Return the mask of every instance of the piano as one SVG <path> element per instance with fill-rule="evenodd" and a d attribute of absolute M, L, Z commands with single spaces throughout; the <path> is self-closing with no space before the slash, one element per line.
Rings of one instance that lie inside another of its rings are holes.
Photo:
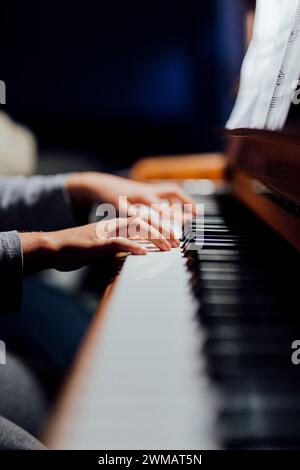
<path fill-rule="evenodd" d="M 186 178 L 183 170 L 181 183 L 186 191 L 205 207 L 204 245 L 196 234 L 203 234 L 203 220 L 193 220 L 193 239 L 182 237 L 181 247 L 168 252 L 154 252 L 145 257 L 129 256 L 118 261 L 118 273 L 107 289 L 47 428 L 47 444 L 53 449 L 268 449 L 300 449 L 300 367 L 292 359 L 294 342 L 300 339 L 299 253 L 300 249 L 300 142 L 298 120 L 290 115 L 283 130 L 273 131 L 244 128 L 225 132 L 228 142 L 225 166 L 221 156 L 217 156 L 219 172 L 214 170 L 214 179 L 208 179 L 201 158 L 193 160 L 194 172 Z M 159 172 L 170 171 L 170 162 L 160 162 Z M 177 165 L 182 166 L 182 159 L 173 159 L 173 168 L 178 179 Z M 141 176 L 142 167 L 140 163 L 133 176 Z M 149 170 L 149 161 L 143 166 Z"/>
<path fill-rule="evenodd" d="M 300 367 L 292 363 L 292 343 L 300 338 L 299 253 L 300 244 L 299 187 L 295 184 L 293 193 L 286 195 L 293 187 L 293 181 L 299 180 L 300 144 L 282 134 L 274 136 L 251 131 L 230 136 L 230 147 L 236 150 L 230 156 L 226 180 L 189 180 L 182 183 L 186 190 L 205 206 L 204 246 L 197 251 L 197 241 L 187 242 L 183 239 L 181 248 L 170 252 L 154 252 L 145 257 L 127 256 L 118 275 L 107 291 L 86 338 L 48 430 L 50 448 L 69 449 L 283 449 L 300 447 Z M 260 150 L 264 155 L 264 169 L 256 168 L 258 179 L 246 168 L 253 151 L 257 157 Z M 203 227 L 194 220 L 194 231 L 202 233 Z M 273 186 L 265 179 L 273 173 Z M 189 243 L 193 243 L 193 250 L 189 250 Z"/>

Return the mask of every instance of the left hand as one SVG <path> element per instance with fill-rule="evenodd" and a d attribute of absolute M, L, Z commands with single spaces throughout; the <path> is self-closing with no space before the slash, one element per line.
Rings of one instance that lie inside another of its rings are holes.
<path fill-rule="evenodd" d="M 67 186 L 71 197 L 72 203 L 76 205 L 108 203 L 112 204 L 115 208 L 119 208 L 119 198 L 126 195 L 128 204 L 130 210 L 130 205 L 139 204 L 150 206 L 154 204 L 158 204 L 166 201 L 171 204 L 177 203 L 189 205 L 192 213 L 196 214 L 195 204 L 193 200 L 185 194 L 179 185 L 171 183 L 157 183 L 151 184 L 138 182 L 128 179 L 108 174 L 92 172 L 85 172 L 70 175 L 67 182 Z"/>

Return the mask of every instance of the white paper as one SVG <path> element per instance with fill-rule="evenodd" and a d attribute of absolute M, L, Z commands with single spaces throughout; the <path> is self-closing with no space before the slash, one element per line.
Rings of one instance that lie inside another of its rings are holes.
<path fill-rule="evenodd" d="M 242 66 L 240 88 L 236 103 L 227 125 L 227 129 L 242 128 L 273 129 L 280 129 L 284 124 L 290 107 L 292 94 L 292 83 L 300 77 L 300 0 L 257 0 L 253 37 Z"/>

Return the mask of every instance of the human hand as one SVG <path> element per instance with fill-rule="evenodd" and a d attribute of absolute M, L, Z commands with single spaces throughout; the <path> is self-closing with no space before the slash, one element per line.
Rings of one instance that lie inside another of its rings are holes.
<path fill-rule="evenodd" d="M 131 215 L 131 205 L 143 205 L 148 206 L 160 204 L 164 202 L 171 204 L 187 204 L 188 212 L 196 214 L 196 209 L 194 201 L 188 196 L 184 192 L 179 185 L 171 183 L 155 183 L 151 184 L 138 182 L 129 179 L 107 174 L 92 172 L 85 172 L 70 175 L 67 181 L 67 187 L 73 204 L 95 204 L 107 203 L 111 204 L 116 208 L 124 209 L 121 198 L 126 197 L 128 204 L 127 211 L 124 215 Z"/>
<path fill-rule="evenodd" d="M 53 232 L 43 232 L 19 233 L 23 250 L 24 268 L 24 273 L 28 274 L 45 269 L 53 268 L 62 271 L 71 271 L 86 265 L 93 264 L 103 256 L 112 255 L 118 252 L 126 252 L 136 255 L 147 255 L 147 248 L 139 244 L 138 240 L 145 239 L 150 241 L 162 251 L 166 251 L 179 246 L 179 242 L 172 231 L 168 231 L 161 225 L 156 225 L 138 217 L 130 217 L 122 219 L 112 219 L 79 227 Z"/>

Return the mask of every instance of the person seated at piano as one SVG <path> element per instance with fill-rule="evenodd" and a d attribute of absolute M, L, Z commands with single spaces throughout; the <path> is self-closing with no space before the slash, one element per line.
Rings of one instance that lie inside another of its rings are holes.
<path fill-rule="evenodd" d="M 160 250 L 168 250 L 179 245 L 172 231 L 166 231 L 162 225 L 156 225 L 153 220 L 142 220 L 130 215 L 131 205 L 141 204 L 148 206 L 165 201 L 173 202 L 178 201 L 183 204 L 193 204 L 192 200 L 175 184 L 144 184 L 109 174 L 93 173 L 80 173 L 68 175 L 21 177 L 0 177 L 0 200 L 1 216 L 0 221 L 2 257 L 2 262 L 6 261 L 9 267 L 17 269 L 12 273 L 14 280 L 16 274 L 30 273 L 51 267 L 67 271 L 85 265 L 93 263 L 97 257 L 119 251 L 127 251 L 133 254 L 146 254 L 146 249 L 134 241 L 113 237 L 108 232 L 105 240 L 96 237 L 96 224 L 87 224 L 89 210 L 93 204 L 112 204 L 118 210 L 120 197 L 126 197 L 128 202 L 128 218 L 115 219 L 115 227 L 139 223 L 142 237 L 149 238 Z M 8 291 L 2 287 L 2 294 L 8 293 L 5 305 L 12 307 L 10 293 L 18 283 L 13 283 Z M 19 296 L 14 296 L 15 302 Z"/>
<path fill-rule="evenodd" d="M 153 185 L 140 183 L 108 174 L 92 173 L 81 173 L 68 175 L 21 177 L 0 177 L 0 287 L 1 313 L 16 312 L 21 308 L 22 280 L 24 276 L 50 267 L 63 271 L 73 270 L 85 265 L 92 264 L 106 255 L 121 252 L 127 252 L 137 256 L 147 254 L 147 249 L 131 239 L 118 237 L 122 230 L 133 226 L 138 227 L 142 238 L 149 239 L 161 250 L 168 250 L 178 247 L 179 243 L 172 231 L 148 219 L 131 216 L 91 224 L 87 224 L 89 210 L 93 204 L 108 203 L 113 204 L 117 209 L 120 195 L 128 198 L 128 213 L 133 204 L 152 205 L 162 201 L 192 203 L 179 187 L 168 184 Z M 23 363 L 22 359 L 7 354 L 5 367 L 0 368 L 0 448 L 39 448 L 40 444 L 33 437 L 39 424 L 39 411 L 44 409 L 43 396 L 31 370 Z"/>

